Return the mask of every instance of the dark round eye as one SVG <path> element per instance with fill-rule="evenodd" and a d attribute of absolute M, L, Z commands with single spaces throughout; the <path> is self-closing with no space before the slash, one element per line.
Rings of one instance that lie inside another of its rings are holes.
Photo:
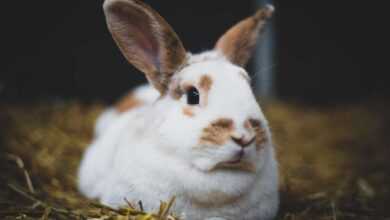
<path fill-rule="evenodd" d="M 191 105 L 195 105 L 199 104 L 199 94 L 198 90 L 194 87 L 190 87 L 187 91 L 186 96 L 187 94 L 187 104 Z"/>

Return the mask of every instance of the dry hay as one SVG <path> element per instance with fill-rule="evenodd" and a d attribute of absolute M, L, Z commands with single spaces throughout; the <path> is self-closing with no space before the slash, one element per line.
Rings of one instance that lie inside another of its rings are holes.
<path fill-rule="evenodd" d="M 279 157 L 281 174 L 281 209 L 277 219 L 295 220 L 312 219 L 390 219 L 390 211 L 386 211 L 386 204 L 390 204 L 388 161 L 390 139 L 385 132 L 390 130 L 389 108 L 381 105 L 379 101 L 344 106 L 326 107 L 311 107 L 303 105 L 274 102 L 266 105 L 265 111 L 272 127 Z M 102 105 L 94 104 L 83 104 L 74 102 L 52 104 L 8 105 L 0 106 L 1 145 L 0 152 L 0 219 L 85 219 L 89 218 L 106 219 L 175 219 L 168 213 L 173 200 L 162 204 L 161 209 L 153 213 L 142 212 L 142 204 L 130 204 L 122 210 L 114 210 L 83 198 L 78 192 L 76 186 L 76 172 L 81 155 L 92 136 L 93 122 L 102 109 Z"/>

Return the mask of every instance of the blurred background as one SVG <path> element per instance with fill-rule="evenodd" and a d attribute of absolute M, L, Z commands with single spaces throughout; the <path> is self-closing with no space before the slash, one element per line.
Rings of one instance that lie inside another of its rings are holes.
<path fill-rule="evenodd" d="M 321 103 L 346 102 L 375 97 L 388 97 L 390 93 L 390 76 L 387 66 L 387 55 L 385 30 L 388 26 L 387 13 L 381 5 L 371 5 L 364 1 L 340 1 L 333 3 L 326 1 L 277 1 L 272 2 L 276 8 L 276 13 L 267 34 L 268 40 L 261 40 L 260 45 L 267 48 L 258 50 L 264 56 L 257 56 L 249 66 L 250 73 L 257 76 L 256 90 L 259 95 Z M 101 100 L 111 102 L 134 86 L 145 81 L 144 77 L 125 61 L 111 38 L 106 26 L 102 10 L 102 0 L 93 0 L 82 1 L 71 0 L 67 1 L 9 1 L 2 3 L 0 17 L 1 30 L 0 52 L 1 56 L 0 75 L 0 101 L 19 102 L 38 100 L 64 99 Z M 145 0 L 154 8 L 173 26 L 189 51 L 197 53 L 212 48 L 217 39 L 236 22 L 250 15 L 265 2 L 261 0 L 231 1 L 185 1 L 173 0 L 168 2 Z"/>
<path fill-rule="evenodd" d="M 255 91 L 271 127 L 279 161 L 280 175 L 281 207 L 277 220 L 342 219 L 390 219 L 389 205 L 390 201 L 390 110 L 390 74 L 388 66 L 388 40 L 389 14 L 384 1 L 373 4 L 366 1 L 319 1 L 307 0 L 295 1 L 267 0 L 217 1 L 145 0 L 173 26 L 188 50 L 195 53 L 211 49 L 219 37 L 235 23 L 248 16 L 267 2 L 275 5 L 276 12 L 248 67 Z M 91 209 L 90 202 L 78 193 L 76 172 L 81 156 L 93 137 L 93 128 L 95 120 L 102 110 L 132 88 L 146 81 L 143 75 L 126 62 L 107 30 L 102 8 L 103 0 L 69 0 L 65 1 L 4 1 L 0 7 L 0 187 L 0 219 L 23 219 L 27 216 L 43 220 L 45 215 L 57 219 L 85 219 L 119 214 L 98 206 Z"/>

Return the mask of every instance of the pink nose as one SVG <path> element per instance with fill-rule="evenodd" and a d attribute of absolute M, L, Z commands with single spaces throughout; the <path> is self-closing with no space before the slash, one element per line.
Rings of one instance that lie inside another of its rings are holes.
<path fill-rule="evenodd" d="M 249 138 L 245 138 L 244 135 L 243 135 L 238 138 L 234 136 L 231 136 L 231 138 L 233 141 L 234 142 L 238 145 L 243 148 L 247 147 L 253 143 L 255 139 L 255 137 Z"/>

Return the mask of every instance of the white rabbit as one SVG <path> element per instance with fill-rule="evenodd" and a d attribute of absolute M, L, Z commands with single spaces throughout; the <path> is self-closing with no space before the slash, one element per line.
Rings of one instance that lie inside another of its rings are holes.
<path fill-rule="evenodd" d="M 250 80 L 247 73 L 243 68 L 247 62 L 254 47 L 258 36 L 273 11 L 273 7 L 268 5 L 252 16 L 235 25 L 219 39 L 214 50 L 195 55 L 186 52 L 177 35 L 160 15 L 140 0 L 105 0 L 104 10 L 110 32 L 122 52 L 129 62 L 145 74 L 151 86 L 140 87 L 126 97 L 115 107 L 109 109 L 98 119 L 95 138 L 85 153 L 79 169 L 79 187 L 81 192 L 90 198 L 97 198 L 103 203 L 115 208 L 126 205 L 126 200 L 135 203 L 141 200 L 145 209 L 151 211 L 159 207 L 161 200 L 167 201 L 175 195 L 176 201 L 172 211 L 188 219 L 272 219 L 276 214 L 278 207 L 278 172 L 269 127 L 250 87 Z"/>

